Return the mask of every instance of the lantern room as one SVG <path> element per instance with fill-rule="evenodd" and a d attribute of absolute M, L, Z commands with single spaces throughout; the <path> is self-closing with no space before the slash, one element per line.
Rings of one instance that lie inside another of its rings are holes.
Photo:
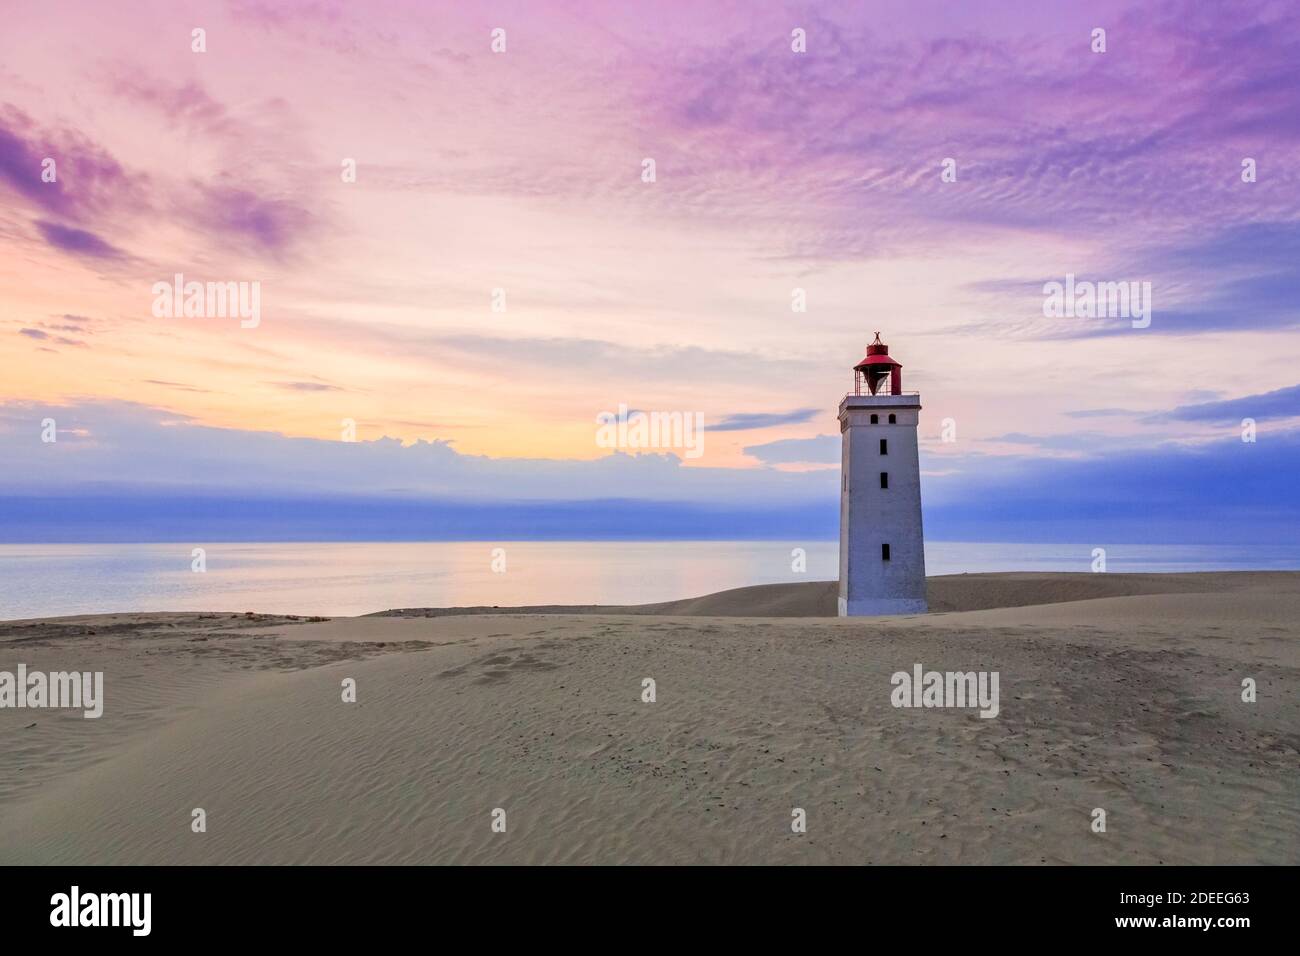
<path fill-rule="evenodd" d="M 865 385 L 865 393 L 871 395 L 902 395 L 901 370 L 902 366 L 888 355 L 888 346 L 881 342 L 880 333 L 876 331 L 874 342 L 867 346 L 865 358 L 854 367 L 854 395 L 863 395 Z"/>

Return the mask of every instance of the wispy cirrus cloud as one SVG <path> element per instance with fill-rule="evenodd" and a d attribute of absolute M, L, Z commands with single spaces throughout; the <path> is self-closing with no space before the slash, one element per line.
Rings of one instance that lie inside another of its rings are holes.
<path fill-rule="evenodd" d="M 269 383 L 278 388 L 290 391 L 305 392 L 333 392 L 344 391 L 338 386 L 326 383 L 303 381 L 281 381 Z"/>
<path fill-rule="evenodd" d="M 1126 249 L 1121 256 L 1106 253 L 1079 264 L 1075 282 L 1150 282 L 1152 299 L 1151 324 L 1140 332 L 1146 335 L 1187 335 L 1238 330 L 1286 329 L 1300 326 L 1300 220 L 1251 222 L 1199 230 L 1199 235 L 1170 244 L 1150 243 L 1138 251 Z M 1066 339 L 1134 334 L 1130 316 L 1049 318 L 1042 314 L 1046 282 L 1063 283 L 1064 273 L 1036 278 L 1003 278 L 968 283 L 966 290 L 994 307 L 1012 304 L 1019 321 L 1013 325 L 1005 317 L 979 318 L 966 324 L 967 329 L 1015 328 L 1016 337 Z"/>
<path fill-rule="evenodd" d="M 810 256 L 896 253 L 952 238 L 953 225 L 1074 236 L 1083 228 L 1106 230 L 1126 249 L 1197 234 L 1205 222 L 1295 217 L 1300 210 L 1296 153 L 1300 94 L 1288 80 L 1300 42 L 1295 23 L 1281 6 L 1259 6 L 1252 21 L 1225 9 L 1178 1 L 1131 8 L 1106 17 L 1111 49 L 1099 56 L 1088 49 L 1089 28 L 1067 16 L 1049 31 L 971 32 L 935 40 L 885 34 L 825 15 L 808 25 L 812 55 L 788 56 L 788 37 L 777 34 L 748 50 L 702 51 L 666 76 L 659 122 L 681 139 L 692 160 L 687 176 L 708 177 L 720 205 L 755 184 L 798 184 L 803 210 L 814 215 L 816 230 L 786 233 Z M 1254 155 L 1269 168 L 1268 176 L 1248 186 L 1239 179 L 1241 158 Z M 1233 66 L 1221 72 L 1186 66 L 1190 50 Z M 946 155 L 957 161 L 958 183 L 941 182 L 938 163 Z M 1144 218 L 1140 235 L 1118 228 L 1136 213 Z M 874 222 L 872 231 L 852 230 L 851 219 Z"/>
<path fill-rule="evenodd" d="M 192 393 L 210 393 L 212 390 L 199 387 L 183 383 L 174 382 L 165 380 L 147 379 L 144 383 Z"/>
<path fill-rule="evenodd" d="M 817 416 L 824 414 L 823 409 L 807 408 L 781 413 L 735 413 L 724 417 L 715 423 L 708 424 L 709 430 L 717 432 L 751 430 L 806 422 Z"/>
<path fill-rule="evenodd" d="M 237 130 L 238 126 L 227 107 L 212 95 L 202 83 L 195 79 L 173 82 L 151 79 L 141 71 L 139 64 L 131 62 L 107 73 L 102 80 L 107 90 L 114 95 L 143 108 L 155 110 L 170 122 L 200 130 L 206 135 L 217 136 Z"/>
<path fill-rule="evenodd" d="M 1264 393 L 1219 401 L 1183 405 L 1151 418 L 1154 421 L 1223 422 L 1235 424 L 1244 418 L 1261 419 L 1284 419 L 1300 417 L 1300 384 Z"/>

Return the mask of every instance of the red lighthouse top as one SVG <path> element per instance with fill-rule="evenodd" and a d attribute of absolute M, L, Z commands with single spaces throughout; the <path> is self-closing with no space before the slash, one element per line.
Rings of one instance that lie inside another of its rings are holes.
<path fill-rule="evenodd" d="M 880 333 L 876 332 L 874 341 L 867 346 L 866 357 L 854 367 L 855 377 L 855 395 L 862 395 L 862 384 L 866 385 L 868 393 L 872 395 L 881 394 L 898 395 L 902 393 L 901 384 L 901 365 L 888 355 L 888 346 L 881 342 Z M 888 378 L 888 389 L 883 388 Z"/>

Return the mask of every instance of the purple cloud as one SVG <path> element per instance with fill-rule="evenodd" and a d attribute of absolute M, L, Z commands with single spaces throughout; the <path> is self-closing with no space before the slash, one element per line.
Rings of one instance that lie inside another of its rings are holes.
<path fill-rule="evenodd" d="M 212 133 L 231 125 L 228 111 L 224 105 L 213 97 L 197 82 L 191 81 L 183 85 L 171 85 L 147 80 L 140 72 L 137 64 L 131 64 L 109 80 L 112 92 L 139 105 L 153 108 L 159 111 L 173 124 L 193 125 Z"/>
<path fill-rule="evenodd" d="M 717 423 L 709 426 L 710 431 L 731 431 L 752 430 L 783 425 L 803 423 L 825 413 L 823 409 L 805 408 L 783 413 L 736 413 L 728 416 Z"/>
<path fill-rule="evenodd" d="M 88 231 L 45 221 L 36 221 L 37 226 L 48 243 L 55 248 L 77 255 L 103 259 L 115 259 L 124 257 L 122 252 L 93 233 Z"/>
<path fill-rule="evenodd" d="M 151 384 L 192 393 L 196 393 L 211 394 L 213 390 L 201 388 L 187 384 L 155 379 L 146 379 L 144 384 Z"/>
<path fill-rule="evenodd" d="M 90 333 L 86 326 L 91 320 L 79 316 L 65 315 L 61 316 L 63 322 L 40 322 L 42 328 L 58 331 L 73 332 L 85 334 Z"/>
<path fill-rule="evenodd" d="M 19 330 L 19 334 L 40 341 L 51 341 L 68 346 L 85 346 L 84 342 L 63 336 L 52 336 L 45 332 L 38 329 L 30 328 L 23 328 Z"/>
<path fill-rule="evenodd" d="M 795 258 L 849 258 L 922 249 L 970 237 L 953 226 L 993 227 L 1073 237 L 1082 229 L 1105 230 L 1124 249 L 1148 240 L 1172 242 L 1198 233 L 1206 223 L 1295 218 L 1300 185 L 1294 153 L 1300 136 L 1300 87 L 1289 80 L 1300 45 L 1300 22 L 1266 9 L 1244 18 L 1239 11 L 1175 0 L 1105 17 L 1111 44 L 1107 54 L 1091 54 L 1088 31 L 1068 17 L 1046 30 L 998 34 L 978 25 L 961 39 L 914 37 L 905 30 L 879 35 L 847 22 L 812 20 L 808 54 L 791 54 L 786 36 L 775 34 L 756 47 L 728 43 L 687 53 L 657 77 L 654 124 L 661 167 L 685 181 L 678 192 L 695 213 L 762 217 L 774 207 L 751 201 L 754 189 L 799 197 L 799 224 L 786 236 Z M 1239 178 L 1241 159 L 1255 157 L 1270 174 L 1247 186 Z M 958 182 L 942 182 L 938 163 L 949 156 L 957 161 Z"/>
<path fill-rule="evenodd" d="M 280 254 L 289 252 L 303 237 L 314 221 L 312 214 L 290 200 L 260 196 L 248 189 L 223 186 L 206 188 L 200 213 L 208 228 L 218 231 L 234 242 L 251 247 L 250 252 Z"/>
<path fill-rule="evenodd" d="M 1300 384 L 1263 393 L 1226 400 L 1179 406 L 1162 415 L 1153 416 L 1150 420 L 1155 421 L 1169 420 L 1199 422 L 1225 422 L 1230 424 L 1238 422 L 1243 418 L 1292 418 L 1300 416 Z"/>
<path fill-rule="evenodd" d="M 74 220 L 83 220 L 128 200 L 134 203 L 138 198 L 138 185 L 111 155 L 79 134 L 67 131 L 38 130 L 34 121 L 18 110 L 8 108 L 0 112 L 0 182 L 38 208 Z M 54 161 L 55 181 L 47 182 L 42 179 L 43 163 L 47 158 Z"/>
<path fill-rule="evenodd" d="M 329 392 L 344 391 L 339 386 L 323 383 L 299 381 L 286 381 L 269 383 L 281 389 L 306 392 Z"/>

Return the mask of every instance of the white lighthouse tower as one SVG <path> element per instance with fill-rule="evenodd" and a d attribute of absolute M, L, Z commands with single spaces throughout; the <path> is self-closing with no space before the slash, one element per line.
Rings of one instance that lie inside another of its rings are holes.
<path fill-rule="evenodd" d="M 900 364 L 892 359 L 878 332 L 865 357 L 854 369 L 854 391 L 843 399 L 838 409 L 842 436 L 842 474 L 840 536 L 839 616 L 919 613 L 927 611 L 917 431 L 921 406 L 919 393 L 903 394 Z"/>

